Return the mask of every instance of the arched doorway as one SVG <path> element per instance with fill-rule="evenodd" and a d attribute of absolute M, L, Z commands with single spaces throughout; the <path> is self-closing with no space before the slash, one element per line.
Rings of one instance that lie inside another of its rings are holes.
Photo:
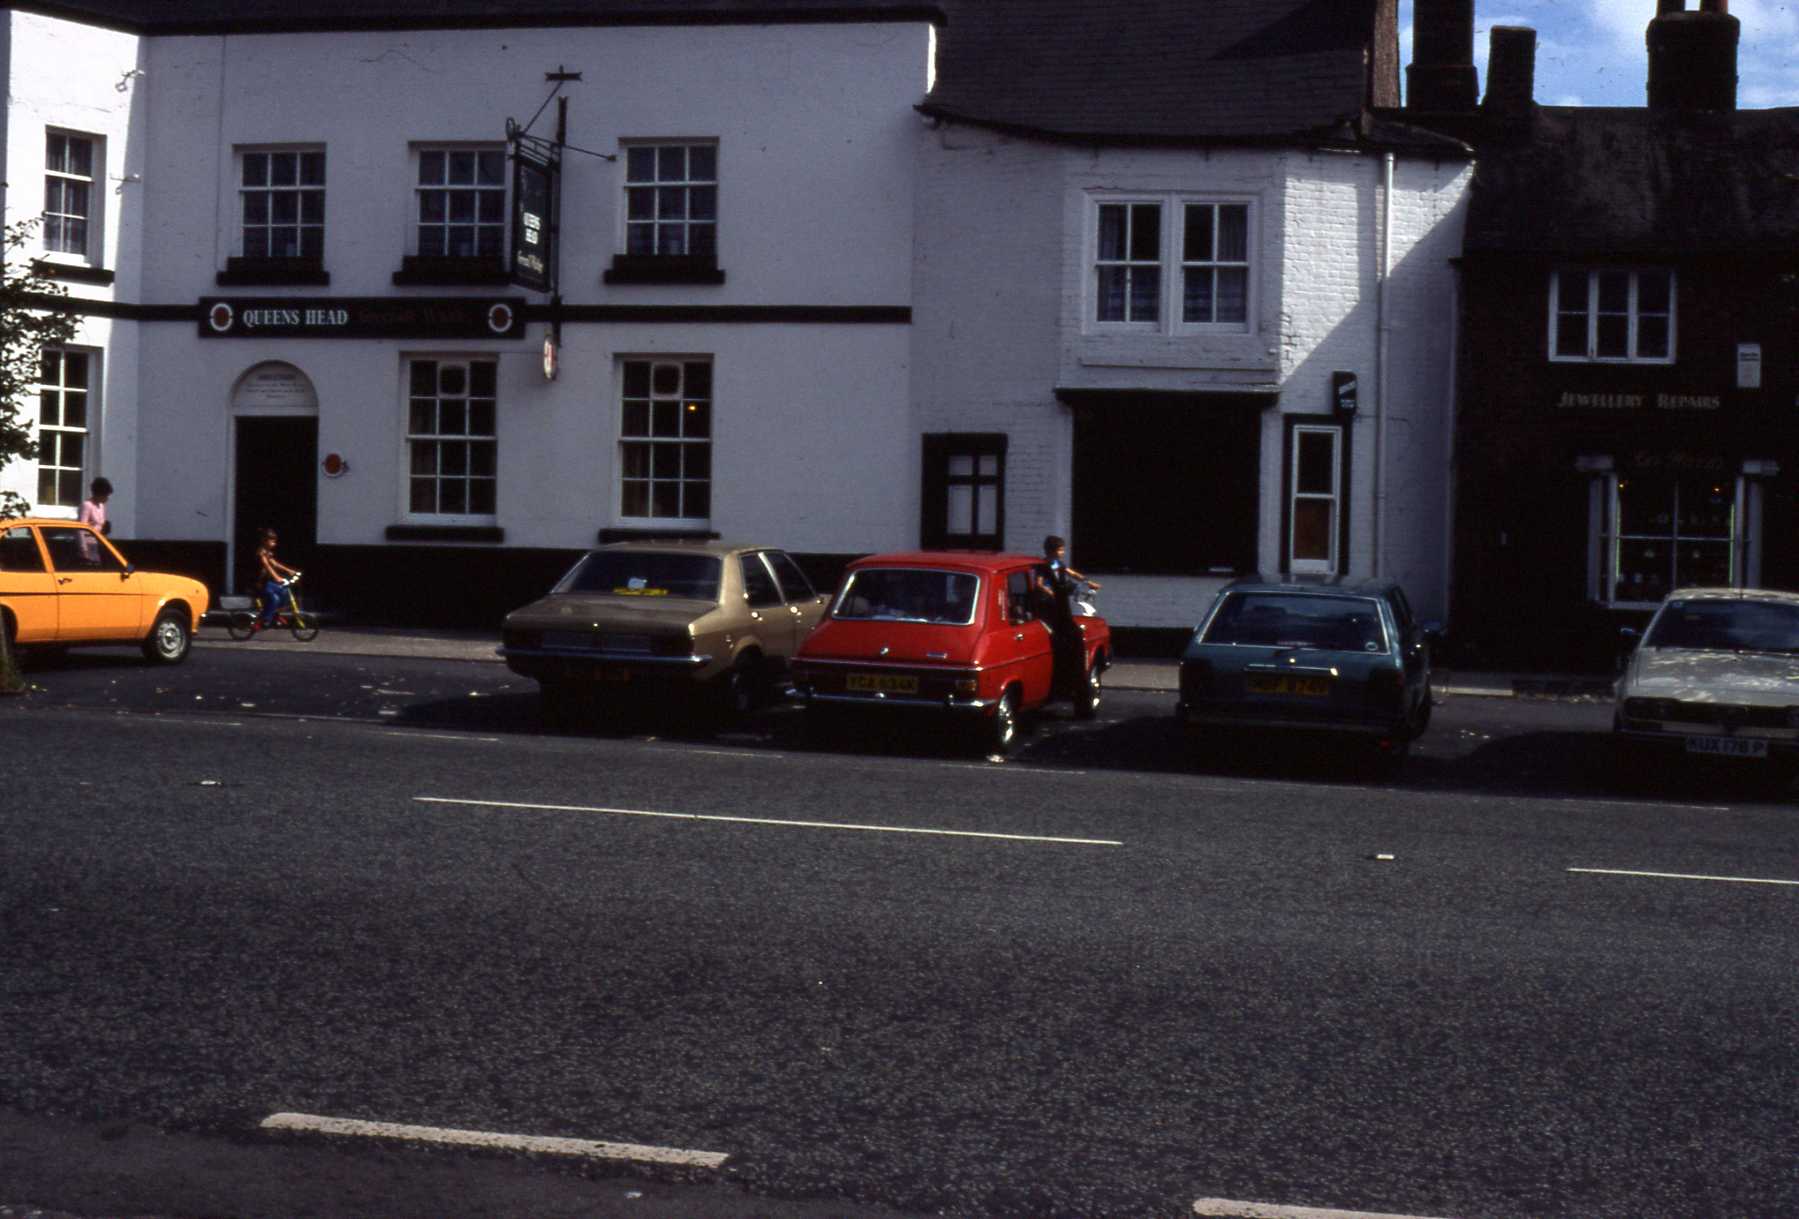
<path fill-rule="evenodd" d="M 233 427 L 233 528 L 229 564 L 232 588 L 246 592 L 251 589 L 258 534 L 263 527 L 274 528 L 280 536 L 279 551 L 285 563 L 303 569 L 309 562 L 317 537 L 318 399 L 311 381 L 299 368 L 285 362 L 270 361 L 246 370 L 233 389 L 231 411 Z"/>

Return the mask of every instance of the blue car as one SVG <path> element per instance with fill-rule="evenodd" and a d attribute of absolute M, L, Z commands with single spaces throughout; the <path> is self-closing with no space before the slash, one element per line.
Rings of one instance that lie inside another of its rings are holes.
<path fill-rule="evenodd" d="M 1202 738 L 1227 729 L 1338 736 L 1371 745 L 1378 759 L 1396 766 L 1430 722 L 1432 701 L 1429 643 L 1441 635 L 1437 625 L 1417 623 L 1402 589 L 1392 580 L 1274 581 L 1257 578 L 1236 581 L 1222 589 L 1183 652 L 1177 716 L 1192 735 Z"/>

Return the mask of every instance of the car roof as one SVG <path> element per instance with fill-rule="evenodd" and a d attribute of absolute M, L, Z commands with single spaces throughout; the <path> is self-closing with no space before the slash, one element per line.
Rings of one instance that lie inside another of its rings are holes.
<path fill-rule="evenodd" d="M 603 544 L 593 548 L 593 552 L 658 553 L 687 553 L 721 558 L 746 551 L 777 550 L 781 548 L 709 539 L 666 538 L 662 539 L 638 539 Z"/>
<path fill-rule="evenodd" d="M 1669 593 L 1666 600 L 1753 600 L 1778 604 L 1799 605 L 1799 592 L 1769 589 L 1717 587 L 1697 587 L 1679 588 Z"/>
<path fill-rule="evenodd" d="M 981 551 L 918 550 L 867 555 L 848 565 L 850 570 L 872 567 L 927 567 L 971 572 L 976 574 L 991 573 L 1015 567 L 1044 561 L 1041 557 L 1027 554 L 999 553 Z"/>
<path fill-rule="evenodd" d="M 1240 578 L 1225 586 L 1222 592 L 1270 592 L 1304 594 L 1343 595 L 1374 597 L 1400 590 L 1399 582 L 1390 578 L 1351 576 L 1338 576 L 1314 579 L 1281 579 L 1255 575 Z"/>
<path fill-rule="evenodd" d="M 63 518 L 21 517 L 23 518 L 0 519 L 0 529 L 9 528 L 25 525 L 31 525 L 49 527 L 69 527 L 90 528 L 92 527 L 73 519 Z"/>

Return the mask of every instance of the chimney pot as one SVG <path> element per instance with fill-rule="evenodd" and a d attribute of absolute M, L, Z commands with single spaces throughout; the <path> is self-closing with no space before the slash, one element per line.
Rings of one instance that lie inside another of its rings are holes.
<path fill-rule="evenodd" d="M 1702 0 L 1700 9 L 1688 12 L 1677 0 L 1659 0 L 1659 14 L 1649 22 L 1645 35 L 1648 54 L 1647 101 L 1651 110 L 1733 111 L 1736 107 L 1738 45 L 1741 23 L 1727 12 L 1727 0 Z"/>
<path fill-rule="evenodd" d="M 1529 27 L 1494 26 L 1490 33 L 1488 85 L 1483 108 L 1499 130 L 1518 130 L 1528 124 L 1534 103 L 1534 64 L 1537 34 Z"/>
<path fill-rule="evenodd" d="M 1414 15 L 1414 60 L 1407 68 L 1407 109 L 1429 112 L 1472 112 L 1478 100 L 1478 81 L 1473 59 L 1474 31 L 1474 0 L 1416 0 Z"/>

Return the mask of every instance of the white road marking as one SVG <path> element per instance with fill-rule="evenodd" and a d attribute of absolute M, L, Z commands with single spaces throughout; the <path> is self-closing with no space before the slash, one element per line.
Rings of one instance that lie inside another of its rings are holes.
<path fill-rule="evenodd" d="M 558 1137 L 518 1135 L 337 1118 L 295 1113 L 278 1113 L 262 1120 L 260 1129 L 342 1136 L 356 1136 L 602 1159 L 711 1168 L 719 1168 L 728 1157 L 722 1153 Z"/>
<path fill-rule="evenodd" d="M 1194 1201 L 1193 1214 L 1221 1219 L 1425 1219 L 1425 1217 L 1288 1206 L 1205 1198 Z"/>
<path fill-rule="evenodd" d="M 1043 843 L 1050 844 L 1118 847 L 1123 845 L 1122 841 L 913 827 L 684 813 L 616 808 L 421 796 L 414 796 L 416 802 L 451 805 L 544 811 L 590 813 L 649 818 L 776 826 L 791 828 L 825 829 Z"/>
<path fill-rule="evenodd" d="M 1691 874 L 1613 869 L 1571 867 L 1566 869 L 1569 873 L 1667 879 L 1799 887 L 1799 880 L 1736 877 L 1702 874 Z"/>
<path fill-rule="evenodd" d="M 401 730 L 386 730 L 381 735 L 392 737 L 406 737 L 443 742 L 462 743 L 470 741 L 489 743 L 499 743 L 499 737 L 465 736 L 456 734 Z"/>

